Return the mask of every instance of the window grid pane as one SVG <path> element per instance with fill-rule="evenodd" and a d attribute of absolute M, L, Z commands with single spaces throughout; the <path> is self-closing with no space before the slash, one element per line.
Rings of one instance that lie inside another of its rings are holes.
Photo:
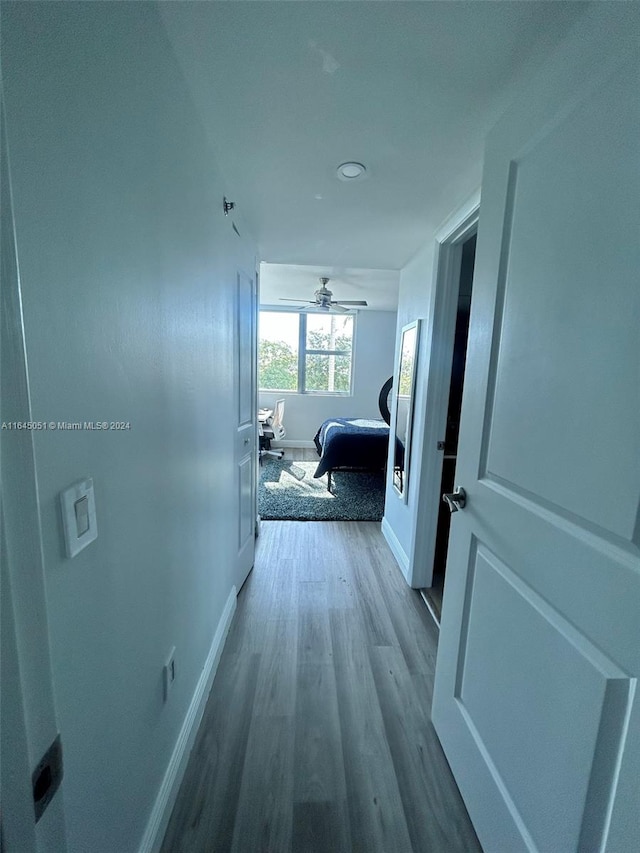
<path fill-rule="evenodd" d="M 317 314 L 308 314 L 306 320 L 305 376 L 304 387 L 306 392 L 349 393 L 351 384 L 351 357 L 353 330 L 353 315 Z"/>
<path fill-rule="evenodd" d="M 306 351 L 326 352 L 339 350 L 351 353 L 353 332 L 353 315 L 317 314 L 307 314 L 306 321 Z"/>
<path fill-rule="evenodd" d="M 260 311 L 260 318 L 258 358 L 259 362 L 259 388 L 266 390 L 283 390 L 298 391 L 298 333 L 299 315 L 293 313 Z"/>
<path fill-rule="evenodd" d="M 337 356 L 336 355 L 306 355 L 305 390 L 309 392 L 325 392 L 346 393 L 350 392 L 351 362 L 350 356 Z"/>

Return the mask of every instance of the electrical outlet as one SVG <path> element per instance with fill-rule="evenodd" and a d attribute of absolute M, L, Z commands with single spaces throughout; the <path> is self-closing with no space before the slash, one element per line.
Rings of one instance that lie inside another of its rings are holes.
<path fill-rule="evenodd" d="M 172 686 L 176 676 L 175 648 L 174 646 L 171 650 L 163 668 L 163 685 L 164 701 L 166 702 L 168 698 L 169 692 Z"/>

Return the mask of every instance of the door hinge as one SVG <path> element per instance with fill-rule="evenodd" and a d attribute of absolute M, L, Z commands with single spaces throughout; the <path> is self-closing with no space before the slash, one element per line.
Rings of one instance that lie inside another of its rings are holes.
<path fill-rule="evenodd" d="M 444 450 L 445 448 L 445 441 L 438 441 L 437 444 L 437 449 L 440 450 Z"/>

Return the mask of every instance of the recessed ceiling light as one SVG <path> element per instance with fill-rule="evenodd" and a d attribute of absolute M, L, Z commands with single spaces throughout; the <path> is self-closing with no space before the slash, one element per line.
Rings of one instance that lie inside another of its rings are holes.
<path fill-rule="evenodd" d="M 346 162 L 337 167 L 337 178 L 343 181 L 352 181 L 365 178 L 366 176 L 366 167 L 360 163 L 354 162 Z"/>

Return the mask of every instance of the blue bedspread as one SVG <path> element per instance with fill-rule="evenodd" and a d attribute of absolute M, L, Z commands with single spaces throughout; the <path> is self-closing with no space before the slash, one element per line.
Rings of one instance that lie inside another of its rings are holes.
<path fill-rule="evenodd" d="M 348 418 L 334 418 L 324 421 L 314 439 L 320 458 L 314 477 L 318 478 L 330 470 L 344 468 L 351 468 L 367 470 L 382 470 L 386 464 L 389 433 L 389 427 L 383 419 Z"/>

